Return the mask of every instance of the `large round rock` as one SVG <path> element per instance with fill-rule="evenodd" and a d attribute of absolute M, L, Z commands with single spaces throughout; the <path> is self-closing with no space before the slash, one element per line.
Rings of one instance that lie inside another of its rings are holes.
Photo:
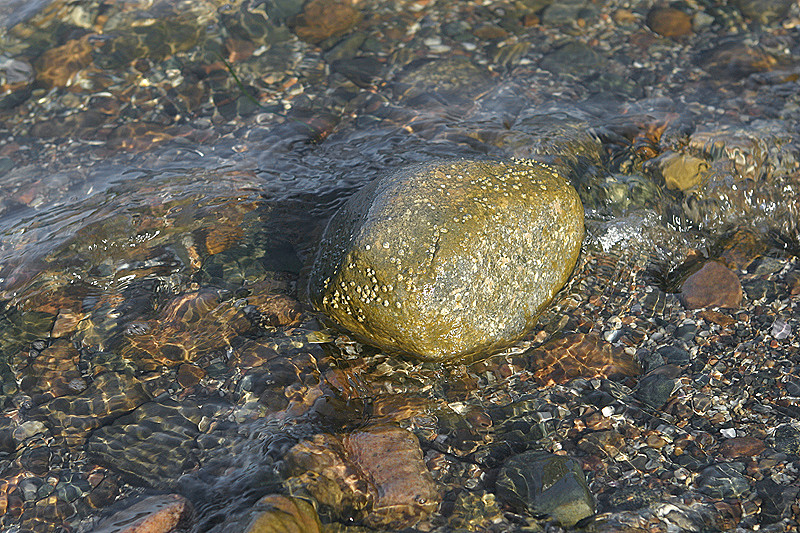
<path fill-rule="evenodd" d="M 577 260 L 584 233 L 583 209 L 575 189 L 551 167 L 532 161 L 459 161 L 433 163 L 407 168 L 375 180 L 352 197 L 329 221 L 309 281 L 309 295 L 314 305 L 365 342 L 393 353 L 409 354 L 427 360 L 444 360 L 483 354 L 512 344 L 532 328 L 535 318 L 567 280 Z"/>

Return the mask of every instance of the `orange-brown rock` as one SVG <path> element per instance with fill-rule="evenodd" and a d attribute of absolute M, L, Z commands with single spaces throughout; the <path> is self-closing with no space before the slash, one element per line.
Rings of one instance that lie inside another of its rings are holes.
<path fill-rule="evenodd" d="M 206 248 L 209 254 L 214 255 L 226 250 L 236 243 L 243 235 L 243 231 L 240 227 L 220 226 L 210 230 L 205 240 Z"/>
<path fill-rule="evenodd" d="M 496 25 L 492 24 L 486 24 L 479 27 L 474 30 L 474 35 L 479 38 L 483 40 L 487 40 L 500 39 L 505 38 L 508 34 L 508 32 L 502 28 Z"/>
<path fill-rule="evenodd" d="M 773 69 L 778 64 L 778 60 L 767 51 L 757 46 L 752 46 L 742 42 L 724 42 L 715 48 L 701 53 L 698 59 L 700 66 L 713 76 L 737 79 L 745 77 L 757 72 L 763 72 Z"/>
<path fill-rule="evenodd" d="M 649 11 L 646 21 L 649 28 L 654 32 L 665 37 L 670 37 L 674 38 L 686 36 L 692 33 L 692 28 L 691 17 L 686 13 L 677 9 L 665 7 L 655 7 Z"/>
<path fill-rule="evenodd" d="M 273 295 L 255 304 L 262 317 L 262 323 L 269 326 L 276 327 L 280 327 L 298 323 L 303 312 L 301 303 L 288 295 Z"/>
<path fill-rule="evenodd" d="M 529 365 L 536 379 L 543 385 L 563 384 L 577 377 L 589 379 L 596 377 L 633 376 L 640 374 L 641 370 L 632 356 L 627 354 L 623 348 L 615 346 L 595 336 L 586 334 L 574 334 L 549 341 L 540 347 L 534 349 L 529 352 Z"/>
<path fill-rule="evenodd" d="M 99 524 L 93 533 L 168 533 L 180 527 L 185 527 L 191 520 L 193 509 L 191 503 L 182 496 L 175 494 L 148 497 L 113 515 Z"/>
<path fill-rule="evenodd" d="M 86 38 L 69 41 L 63 45 L 45 51 L 35 63 L 37 73 L 36 80 L 49 89 L 53 87 L 64 87 L 76 73 L 92 63 L 92 46 Z"/>
<path fill-rule="evenodd" d="M 604 431 L 597 431 L 589 434 L 578 442 L 578 448 L 588 453 L 605 457 L 614 458 L 618 456 L 625 445 L 625 440 L 622 435 L 613 429 Z"/>
<path fill-rule="evenodd" d="M 720 453 L 725 457 L 729 459 L 758 455 L 766 449 L 766 444 L 760 439 L 750 436 L 737 437 L 726 440 L 720 447 Z"/>
<path fill-rule="evenodd" d="M 72 333 L 77 327 L 80 321 L 84 318 L 85 314 L 81 313 L 77 313 L 67 310 L 61 309 L 58 314 L 51 330 L 51 337 L 54 338 L 64 337 Z"/>
<path fill-rule="evenodd" d="M 707 309 L 700 312 L 699 315 L 706 320 L 712 323 L 725 327 L 727 327 L 735 323 L 736 323 L 736 319 L 720 312 Z"/>
<path fill-rule="evenodd" d="M 233 352 L 233 354 L 228 361 L 229 367 L 239 367 L 244 369 L 257 367 L 269 361 L 278 357 L 278 352 L 272 347 L 254 340 L 247 340 Z"/>
<path fill-rule="evenodd" d="M 751 262 L 758 257 L 762 255 L 767 251 L 767 247 L 763 240 L 756 235 L 752 230 L 741 228 L 725 240 L 722 244 L 723 250 L 719 255 L 719 261 L 732 270 L 739 270 L 744 268 Z"/>
<path fill-rule="evenodd" d="M 680 296 L 683 303 L 688 309 L 700 309 L 709 307 L 738 308 L 741 302 L 743 294 L 741 284 L 735 273 L 717 261 L 709 261 L 698 271 L 687 278 L 682 285 Z"/>
<path fill-rule="evenodd" d="M 312 0 L 306 4 L 302 13 L 295 18 L 295 32 L 299 38 L 313 44 L 317 44 L 331 37 L 342 35 L 360 21 L 362 16 L 360 12 L 352 6 L 352 2 L 345 0 Z"/>

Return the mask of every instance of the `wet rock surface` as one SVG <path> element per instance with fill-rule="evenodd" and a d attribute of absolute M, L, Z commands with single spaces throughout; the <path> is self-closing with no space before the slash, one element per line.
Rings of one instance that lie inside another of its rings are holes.
<path fill-rule="evenodd" d="M 510 345 L 530 330 L 537 316 L 566 281 L 577 259 L 583 237 L 583 209 L 574 189 L 550 167 L 536 162 L 508 163 L 486 161 L 425 165 L 380 178 L 349 200 L 328 225 L 309 280 L 309 295 L 314 305 L 358 337 L 381 348 L 430 360 L 449 360 L 486 353 Z"/>
<path fill-rule="evenodd" d="M 398 427 L 386 426 L 357 431 L 341 439 L 330 435 L 319 435 L 309 442 L 301 443 L 289 451 L 290 472 L 294 474 L 289 483 L 293 492 L 310 494 L 325 507 L 327 512 L 346 513 L 352 518 L 357 518 L 372 527 L 397 528 L 411 526 L 438 508 L 439 498 L 437 489 L 424 462 L 417 438 L 412 434 Z"/>
<path fill-rule="evenodd" d="M 245 516 L 244 523 L 239 525 L 237 530 L 246 533 L 318 533 L 322 531 L 322 526 L 314 508 L 309 502 L 295 498 L 290 498 L 279 495 L 269 495 L 260 499 Z"/>
<path fill-rule="evenodd" d="M 735 273 L 717 261 L 709 261 L 699 270 L 686 279 L 681 288 L 681 299 L 689 309 L 697 309 L 709 307 L 738 308 L 741 302 L 743 293 L 741 283 Z"/>
<path fill-rule="evenodd" d="M 181 496 L 176 494 L 168 494 L 148 497 L 115 514 L 99 524 L 94 531 L 101 533 L 165 533 L 176 531 L 186 530 L 190 524 L 193 512 L 192 504 Z"/>
<path fill-rule="evenodd" d="M 594 500 L 588 489 L 583 472 L 577 462 L 570 458 L 537 451 L 531 451 L 514 457 L 508 460 L 500 471 L 497 481 L 499 496 L 519 510 L 550 516 L 563 526 L 569 527 L 594 514 Z"/>

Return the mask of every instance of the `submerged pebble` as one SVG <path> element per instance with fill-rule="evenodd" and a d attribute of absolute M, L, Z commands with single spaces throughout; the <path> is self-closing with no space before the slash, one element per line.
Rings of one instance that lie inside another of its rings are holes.
<path fill-rule="evenodd" d="M 681 298 L 688 309 L 698 309 L 710 307 L 738 308 L 741 302 L 743 294 L 741 283 L 735 273 L 717 261 L 709 261 L 698 271 L 685 280 L 681 288 Z"/>
<path fill-rule="evenodd" d="M 551 517 L 564 526 L 571 527 L 581 520 L 594 514 L 594 499 L 587 486 L 584 474 L 577 462 L 573 459 L 540 451 L 531 451 L 513 457 L 506 462 L 498 475 L 497 485 L 500 498 L 521 510 Z"/>
<path fill-rule="evenodd" d="M 175 494 L 167 494 L 148 497 L 113 515 L 99 524 L 93 531 L 97 533 L 167 533 L 177 530 L 185 529 L 190 523 L 193 512 L 192 504 L 182 496 Z"/>

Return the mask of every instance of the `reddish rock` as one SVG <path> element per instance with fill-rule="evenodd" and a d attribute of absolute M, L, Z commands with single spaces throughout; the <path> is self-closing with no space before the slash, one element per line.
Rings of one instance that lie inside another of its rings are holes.
<path fill-rule="evenodd" d="M 317 44 L 330 37 L 342 35 L 361 20 L 361 13 L 353 7 L 351 2 L 344 0 L 312 0 L 305 5 L 304 11 L 295 18 L 295 32 L 299 38 L 313 44 Z"/>
<path fill-rule="evenodd" d="M 674 38 L 686 36 L 692 33 L 692 28 L 691 17 L 682 11 L 673 8 L 657 7 L 650 10 L 646 20 L 648 26 L 653 32 L 666 37 L 670 37 Z"/>
<path fill-rule="evenodd" d="M 177 374 L 177 380 L 180 385 L 185 388 L 191 387 L 199 383 L 206 374 L 204 370 L 198 366 L 193 364 L 186 363 L 179 366 Z"/>
<path fill-rule="evenodd" d="M 680 296 L 683 303 L 688 309 L 700 309 L 709 307 L 738 308 L 742 299 L 742 286 L 736 274 L 722 264 L 715 261 L 709 261 L 698 271 L 685 280 L 681 288 Z"/>
<path fill-rule="evenodd" d="M 130 507 L 113 515 L 94 529 L 94 533 L 168 533 L 179 527 L 184 527 L 191 521 L 193 510 L 191 503 L 182 496 L 175 494 L 152 496 L 134 504 Z"/>
<path fill-rule="evenodd" d="M 401 527 L 415 523 L 438 507 L 438 496 L 435 484 L 425 464 L 417 437 L 407 430 L 392 426 L 385 426 L 355 432 L 345 437 L 344 444 L 350 458 L 358 465 L 368 481 L 373 502 L 372 511 L 368 516 L 366 522 L 373 527 Z"/>
<path fill-rule="evenodd" d="M 355 516 L 370 527 L 381 529 L 398 529 L 413 525 L 437 509 L 440 498 L 434 481 L 424 461 L 417 437 L 410 432 L 396 426 L 376 425 L 341 437 L 333 435 L 318 435 L 293 447 L 287 455 L 287 463 L 292 477 L 286 482 L 290 490 L 308 492 L 327 512 L 342 513 L 342 518 Z"/>
<path fill-rule="evenodd" d="M 761 440 L 757 438 L 749 436 L 737 437 L 726 440 L 720 447 L 720 451 L 723 456 L 729 459 L 758 455 L 766 449 L 766 444 Z"/>

